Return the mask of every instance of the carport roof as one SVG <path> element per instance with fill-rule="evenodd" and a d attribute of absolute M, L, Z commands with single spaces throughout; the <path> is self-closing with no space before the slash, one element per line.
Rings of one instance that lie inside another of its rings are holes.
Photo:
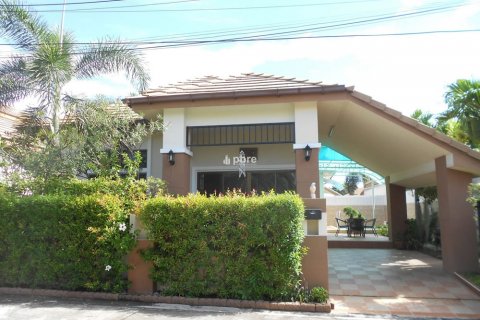
<path fill-rule="evenodd" d="M 247 73 L 241 75 L 224 78 L 209 76 L 147 90 L 139 96 L 125 98 L 124 102 L 130 106 L 138 105 L 143 111 L 150 107 L 159 110 L 164 108 L 214 105 L 219 106 L 227 106 L 231 104 L 249 104 L 259 101 L 266 103 L 308 101 L 316 101 L 317 105 L 319 130 L 318 134 L 320 142 L 331 147 L 373 171 L 390 178 L 390 182 L 409 187 L 416 187 L 436 184 L 435 167 L 435 159 L 446 155 L 449 168 L 467 172 L 475 176 L 480 176 L 480 153 L 453 139 L 404 115 L 367 95 L 346 86 L 260 74 Z"/>

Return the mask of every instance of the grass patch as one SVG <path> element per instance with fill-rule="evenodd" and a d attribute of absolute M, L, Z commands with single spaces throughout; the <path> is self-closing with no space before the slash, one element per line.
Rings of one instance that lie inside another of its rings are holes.
<path fill-rule="evenodd" d="M 474 273 L 467 273 L 461 275 L 480 290 L 480 273 L 476 272 L 472 272 Z"/>

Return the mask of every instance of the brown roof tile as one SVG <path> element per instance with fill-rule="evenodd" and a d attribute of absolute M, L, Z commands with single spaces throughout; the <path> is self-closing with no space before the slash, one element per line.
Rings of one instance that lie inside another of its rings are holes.
<path fill-rule="evenodd" d="M 342 85 L 326 85 L 319 82 L 314 82 L 306 80 L 300 80 L 292 78 L 281 77 L 270 75 L 251 73 L 246 73 L 239 76 L 231 76 L 224 78 L 213 76 L 208 76 L 167 85 L 162 87 L 150 89 L 143 92 L 142 96 L 132 97 L 125 99 L 129 102 L 147 97 L 158 98 L 164 97 L 185 96 L 187 95 L 193 97 L 207 94 L 210 97 L 217 95 L 227 96 L 228 94 L 246 96 L 261 92 L 271 92 L 275 91 L 281 93 L 289 91 L 301 92 L 307 90 L 312 90 L 320 92 L 324 89 L 328 88 L 347 89 Z"/>

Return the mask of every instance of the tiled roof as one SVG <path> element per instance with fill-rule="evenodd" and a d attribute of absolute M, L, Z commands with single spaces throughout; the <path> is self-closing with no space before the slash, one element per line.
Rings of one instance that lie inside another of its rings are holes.
<path fill-rule="evenodd" d="M 279 94 L 306 93 L 312 92 L 335 91 L 345 90 L 345 86 L 341 85 L 327 85 L 320 82 L 313 82 L 306 80 L 251 73 L 246 73 L 239 76 L 231 76 L 224 78 L 213 76 L 208 76 L 168 85 L 144 91 L 141 96 L 131 97 L 126 98 L 124 102 L 129 103 L 133 101 L 139 102 L 143 100 L 151 98 L 157 100 L 179 100 L 188 97 L 198 99 L 220 97 L 240 97 Z"/>

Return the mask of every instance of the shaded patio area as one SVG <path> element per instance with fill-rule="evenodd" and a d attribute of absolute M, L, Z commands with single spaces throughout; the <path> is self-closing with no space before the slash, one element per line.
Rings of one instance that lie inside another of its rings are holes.
<path fill-rule="evenodd" d="M 388 249 L 329 249 L 329 280 L 330 294 L 335 307 L 334 313 L 391 314 L 424 317 L 441 317 L 478 318 L 480 314 L 480 298 L 452 275 L 443 270 L 442 261 L 418 252 Z"/>
<path fill-rule="evenodd" d="M 381 235 L 376 236 L 372 234 L 366 234 L 365 237 L 361 236 L 353 236 L 349 237 L 346 232 L 340 232 L 336 237 L 334 232 L 330 230 L 327 234 L 327 238 L 328 244 L 329 249 L 338 248 L 351 249 L 355 248 L 372 249 L 389 249 L 393 248 L 393 245 L 389 238 Z"/>

